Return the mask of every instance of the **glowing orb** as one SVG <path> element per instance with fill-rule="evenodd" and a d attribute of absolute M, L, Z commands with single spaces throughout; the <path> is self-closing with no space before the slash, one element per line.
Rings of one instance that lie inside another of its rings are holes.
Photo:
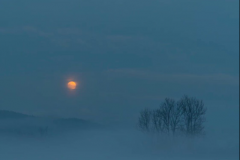
<path fill-rule="evenodd" d="M 69 81 L 71 82 L 68 82 L 67 87 L 72 90 L 76 89 L 77 85 L 77 83 L 73 81 Z"/>

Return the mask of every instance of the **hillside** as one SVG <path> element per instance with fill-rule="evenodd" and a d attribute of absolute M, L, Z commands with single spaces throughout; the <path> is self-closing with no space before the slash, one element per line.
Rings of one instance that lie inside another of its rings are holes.
<path fill-rule="evenodd" d="M 0 134 L 13 135 L 29 135 L 33 136 L 36 135 L 57 134 L 73 131 L 91 129 L 101 129 L 102 127 L 101 125 L 88 121 L 82 119 L 74 118 L 46 118 L 29 115 L 15 112 L 12 111 L 0 110 Z"/>

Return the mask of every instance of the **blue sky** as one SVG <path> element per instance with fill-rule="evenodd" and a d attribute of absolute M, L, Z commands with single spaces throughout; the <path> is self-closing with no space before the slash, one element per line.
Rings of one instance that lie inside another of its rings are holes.
<path fill-rule="evenodd" d="M 137 1 L 129 0 L 114 1 L 106 0 L 101 1 L 93 0 L 50 0 L 46 1 L 26 0 L 18 1 L 1 0 L 0 5 L 0 89 L 0 108 L 38 115 L 46 115 L 68 117 L 77 117 L 107 123 L 115 123 L 126 124 L 135 120 L 139 110 L 145 107 L 156 108 L 166 96 L 178 99 L 185 94 L 203 99 L 209 109 L 209 123 L 215 124 L 220 120 L 224 121 L 228 120 L 234 122 L 232 128 L 236 128 L 238 116 L 239 100 L 239 45 L 239 0 L 208 0 L 196 1 L 184 0 L 180 1 L 174 0 L 153 0 L 147 1 L 141 0 Z M 80 86 L 74 95 L 69 95 L 66 84 L 69 77 L 79 82 Z M 225 127 L 232 127 L 226 124 Z"/>

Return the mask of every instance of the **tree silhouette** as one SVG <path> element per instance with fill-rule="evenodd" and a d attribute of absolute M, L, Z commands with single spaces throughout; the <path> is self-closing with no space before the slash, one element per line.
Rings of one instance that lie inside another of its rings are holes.
<path fill-rule="evenodd" d="M 198 135 L 202 133 L 204 128 L 203 124 L 205 120 L 205 117 L 206 109 L 202 100 L 199 100 L 195 98 L 186 96 L 184 96 L 177 102 L 176 103 L 174 99 L 166 98 L 163 102 L 158 109 L 152 111 L 148 109 L 144 109 L 144 110 L 140 112 L 140 115 L 138 123 L 141 130 L 151 132 L 149 131 L 154 131 L 160 133 L 165 133 L 169 135 L 175 135 L 178 131 L 179 133 L 181 132 L 189 136 Z"/>
<path fill-rule="evenodd" d="M 159 132 L 163 132 L 164 131 L 164 127 L 162 117 L 163 119 L 160 109 L 155 109 L 157 110 L 153 110 L 152 113 L 152 125 L 153 131 Z"/>
<path fill-rule="evenodd" d="M 151 116 L 151 112 L 150 110 L 146 108 L 145 110 L 144 108 L 144 110 L 140 112 L 140 115 L 138 123 L 141 130 L 145 131 L 149 131 L 150 129 Z"/>
<path fill-rule="evenodd" d="M 178 104 L 182 109 L 183 124 L 182 128 L 184 132 L 188 135 L 194 135 L 201 134 L 204 128 L 203 123 L 204 121 L 205 123 L 205 118 L 204 116 L 206 112 L 207 109 L 204 106 L 204 104 L 202 100 L 199 100 L 193 97 L 189 97 L 185 95 L 184 97 L 179 100 Z"/>

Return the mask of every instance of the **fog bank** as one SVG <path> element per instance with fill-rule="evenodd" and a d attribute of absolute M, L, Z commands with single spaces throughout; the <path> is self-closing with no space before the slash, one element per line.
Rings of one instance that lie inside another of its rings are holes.
<path fill-rule="evenodd" d="M 238 159 L 238 155 L 239 153 L 238 148 L 237 133 L 235 138 L 224 135 L 213 135 L 209 134 L 204 137 L 201 137 L 192 139 L 181 137 L 168 137 L 145 134 L 135 130 L 92 130 L 90 131 L 85 130 L 63 134 L 32 137 L 0 137 L 0 159 L 9 160 L 55 160 L 53 159 L 62 160 L 77 160 L 81 159 L 88 160 L 105 160 L 109 159 L 120 160 L 157 160 L 161 159 L 168 160 L 177 160 L 181 159 L 186 160 L 211 160 L 215 159 L 222 160 L 233 160 Z"/>

